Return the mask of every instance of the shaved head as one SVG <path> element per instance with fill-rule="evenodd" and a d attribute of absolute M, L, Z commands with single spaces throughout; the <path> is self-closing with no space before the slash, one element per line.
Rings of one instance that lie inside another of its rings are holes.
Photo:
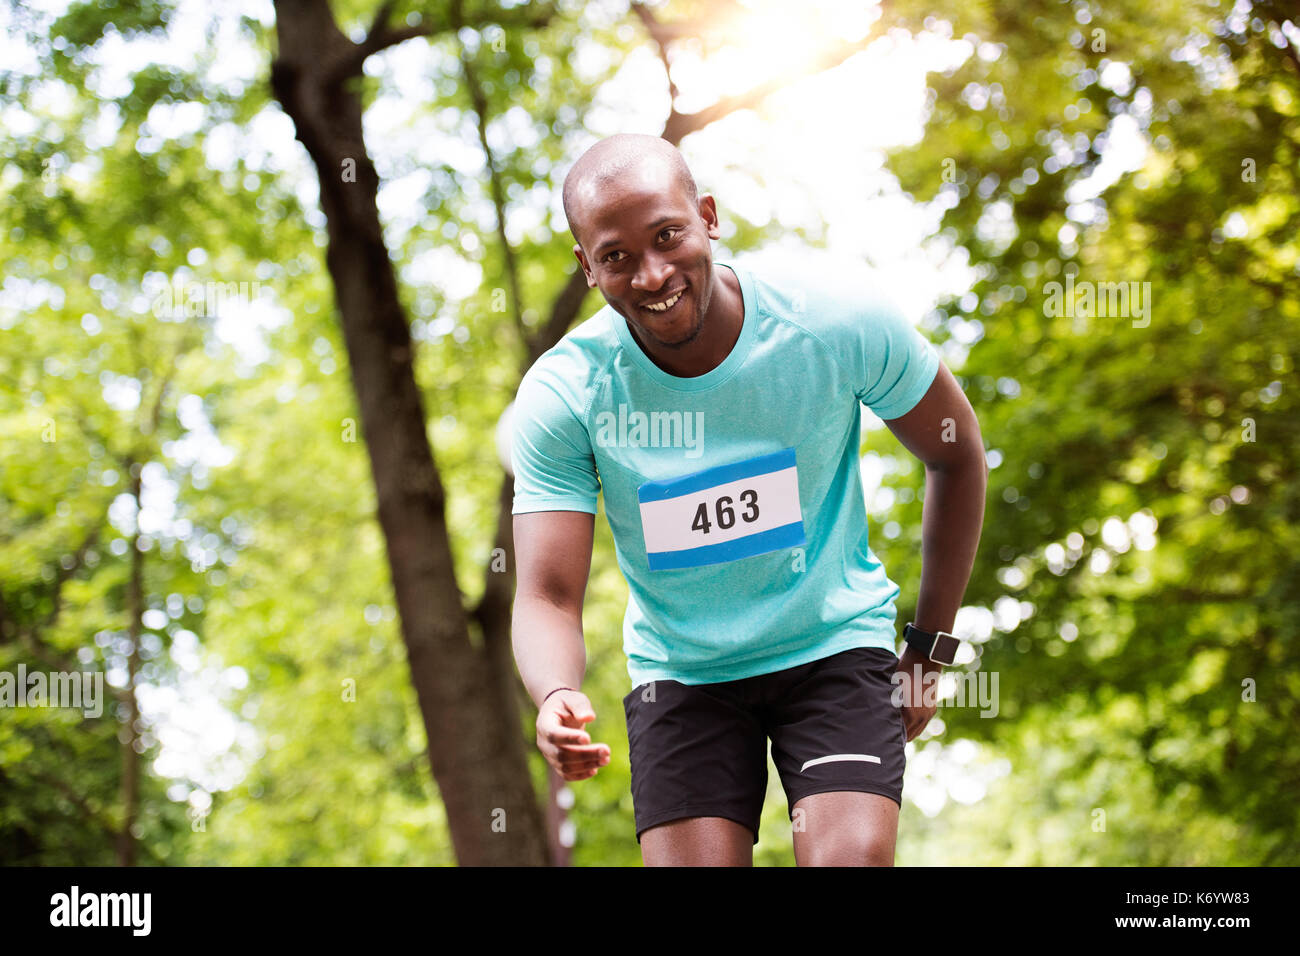
<path fill-rule="evenodd" d="M 564 211 L 572 234 L 579 245 L 583 244 L 581 233 L 584 229 L 590 203 L 597 201 L 603 185 L 621 178 L 645 164 L 660 164 L 666 167 L 693 209 L 698 203 L 698 188 L 684 158 L 676 147 L 659 136 L 624 133 L 611 136 L 597 142 L 579 157 L 565 178 L 562 195 Z"/>
<path fill-rule="evenodd" d="M 684 159 L 676 147 L 658 136 L 621 133 L 596 142 L 577 159 L 563 181 L 563 207 L 576 243 L 571 249 L 583 270 L 589 288 L 599 288 L 610 308 L 625 320 L 627 332 L 660 369 L 686 378 L 699 375 L 718 364 L 737 339 L 744 320 L 745 304 L 735 273 L 713 267 L 712 242 L 722 237 L 714 196 L 700 193 Z"/>

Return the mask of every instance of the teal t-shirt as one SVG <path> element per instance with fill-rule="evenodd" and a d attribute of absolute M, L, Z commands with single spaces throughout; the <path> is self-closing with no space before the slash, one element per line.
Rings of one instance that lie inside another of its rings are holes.
<path fill-rule="evenodd" d="M 624 319 L 608 305 L 569 333 L 528 370 L 518 391 L 513 420 L 514 514 L 554 510 L 595 513 L 602 491 L 619 564 L 630 590 L 623 626 L 623 642 L 633 687 L 659 679 L 698 684 L 740 679 L 804 664 L 855 647 L 895 648 L 895 599 L 900 592 L 870 548 L 859 460 L 862 403 L 883 419 L 900 418 L 920 401 L 937 375 L 938 353 L 879 290 L 847 278 L 827 263 L 795 266 L 714 262 L 736 273 L 745 303 L 742 330 L 727 359 L 705 375 L 683 379 L 660 370 L 636 343 Z"/>

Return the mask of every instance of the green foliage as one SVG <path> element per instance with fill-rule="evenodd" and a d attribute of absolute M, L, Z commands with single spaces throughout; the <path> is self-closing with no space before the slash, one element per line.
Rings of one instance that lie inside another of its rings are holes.
<path fill-rule="evenodd" d="M 949 13 L 952 34 L 999 45 L 932 82 L 931 112 L 922 142 L 892 159 L 901 184 L 923 202 L 946 194 L 942 228 L 966 248 L 980 276 L 970 297 L 942 304 L 929 321 L 941 336 L 979 333 L 959 371 L 995 457 L 984 535 L 967 603 L 1021 602 L 1023 621 L 982 643 L 978 667 L 1001 675 L 1001 721 L 954 709 L 941 739 L 963 736 L 996 745 L 1016 770 L 996 786 L 1017 809 L 1014 823 L 990 813 L 997 796 L 934 822 L 934 846 L 902 844 L 924 859 L 946 860 L 981 841 L 1011 840 L 1005 851 L 1023 862 L 1190 864 L 1296 863 L 1300 818 L 1293 796 L 1300 778 L 1294 609 L 1298 591 L 1296 341 L 1300 63 L 1277 43 L 1281 13 L 1268 3 L 1240 21 L 1214 4 L 1147 5 L 1110 3 L 961 5 Z M 1077 283 L 1150 282 L 1150 315 L 1054 315 L 1047 299 L 1068 271 Z M 1140 169 L 1086 187 L 1125 120 L 1153 144 Z M 888 566 L 914 581 L 918 538 L 913 530 L 881 550 Z M 983 230 L 980 222 L 995 205 L 1008 209 L 1012 235 Z M 888 515 L 906 529 L 919 528 L 920 494 Z M 1108 810 L 1109 836 L 1090 830 L 1092 807 Z M 1060 825 L 1057 849 L 1045 847 L 1042 827 Z M 917 26 L 922 13 L 902 5 L 898 20 Z M 1094 49 L 1093 29 L 1105 29 L 1105 51 Z M 1155 529 L 1145 543 L 1134 527 Z"/>
<path fill-rule="evenodd" d="M 1244 22 L 1214 4 L 998 2 L 946 7 L 943 16 L 978 52 L 948 74 L 934 75 L 924 138 L 889 159 L 903 189 L 943 210 L 942 234 L 979 270 L 971 295 L 941 305 L 926 319 L 974 403 L 994 459 L 984 537 L 966 604 L 999 609 L 978 666 L 1001 676 L 998 718 L 948 707 L 910 754 L 898 862 L 1126 865 L 1296 863 L 1300 747 L 1292 739 L 1299 687 L 1292 609 L 1300 598 L 1295 360 L 1300 62 L 1271 39 L 1283 5 L 1261 2 Z M 168 4 L 82 4 L 52 23 L 20 6 L 11 13 L 39 68 L 0 70 L 0 103 L 29 117 L 2 132 L 0 369 L 0 670 L 65 668 L 120 675 L 128 652 L 132 466 L 176 501 L 164 526 L 141 528 L 144 621 L 140 678 L 149 689 L 172 691 L 206 721 L 231 716 L 223 752 L 178 764 L 197 738 L 168 738 L 180 719 L 148 708 L 140 725 L 139 861 L 173 864 L 453 864 L 396 618 L 368 464 L 322 252 L 326 239 L 307 162 L 264 82 L 275 40 L 271 26 L 214 13 L 192 64 L 142 54 L 120 86 L 108 86 L 100 59 L 122 39 L 181 41 Z M 567 163 L 585 140 L 593 101 L 641 35 L 630 23 L 562 3 L 547 27 L 520 26 L 518 5 L 483 27 L 427 39 L 426 87 L 411 90 L 387 53 L 368 68 L 363 90 L 393 125 L 367 141 L 384 183 L 417 183 L 416 198 L 384 224 L 418 349 L 416 371 L 445 488 L 458 581 L 470 607 L 488 580 L 502 474 L 493 434 L 525 363 L 521 330 L 539 329 L 574 263 L 571 237 L 550 210 Z M 112 864 L 123 820 L 120 676 L 100 719 L 67 710 L 14 709 L 0 713 L 0 844 L 4 863 Z M 585 612 L 593 738 L 611 744 L 612 764 L 573 789 L 576 865 L 637 865 L 621 699 L 629 689 L 620 628 L 627 592 L 601 515 Z M 877 515 L 872 544 L 903 589 L 902 620 L 918 582 L 923 471 L 883 430 L 869 434 L 864 450 L 884 457 L 895 504 Z M 1150 282 L 1151 319 L 1048 314 L 1049 282 Z M 509 209 L 536 212 L 512 239 L 518 296 L 501 246 L 486 171 L 457 157 L 482 153 L 464 62 L 483 90 L 495 165 Z M 163 280 L 259 284 L 257 308 L 160 314 L 153 301 Z M 784 795 L 772 767 L 756 863 L 793 863 Z M 1104 159 L 1125 115 L 1152 145 L 1140 170 L 1112 171 Z M 946 31 L 924 4 L 888 4 L 891 25 Z M 256 83 L 216 69 L 241 44 L 263 58 Z M 771 232 L 729 215 L 731 250 L 760 247 Z M 372 3 L 333 5 L 349 36 L 369 25 Z M 547 786 L 527 707 L 521 725 L 538 794 Z M 467 294 L 453 291 L 450 251 L 479 270 Z M 409 3 L 395 17 L 444 23 L 445 5 Z M 167 127 L 169 112 L 194 105 L 198 121 Z M 578 68 L 584 47 L 606 50 L 602 66 Z M 210 433 L 229 456 L 195 456 Z M 580 319 L 604 304 L 591 293 Z"/>

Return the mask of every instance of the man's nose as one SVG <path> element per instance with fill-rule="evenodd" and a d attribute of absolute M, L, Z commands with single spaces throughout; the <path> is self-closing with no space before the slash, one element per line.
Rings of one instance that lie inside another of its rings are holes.
<path fill-rule="evenodd" d="M 670 277 L 672 269 L 665 258 L 655 253 L 648 253 L 643 258 L 632 280 L 632 287 L 640 291 L 657 291 L 662 289 Z"/>

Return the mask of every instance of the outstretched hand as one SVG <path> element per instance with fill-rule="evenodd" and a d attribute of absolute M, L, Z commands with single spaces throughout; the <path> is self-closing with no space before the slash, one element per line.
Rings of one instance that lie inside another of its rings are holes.
<path fill-rule="evenodd" d="M 539 709 L 537 721 L 537 745 L 548 763 L 567 781 L 583 780 L 594 776 L 610 759 L 610 748 L 604 743 L 592 743 L 589 734 L 583 729 L 584 725 L 595 719 L 595 712 L 586 694 L 572 690 L 561 690 L 548 697 Z"/>

